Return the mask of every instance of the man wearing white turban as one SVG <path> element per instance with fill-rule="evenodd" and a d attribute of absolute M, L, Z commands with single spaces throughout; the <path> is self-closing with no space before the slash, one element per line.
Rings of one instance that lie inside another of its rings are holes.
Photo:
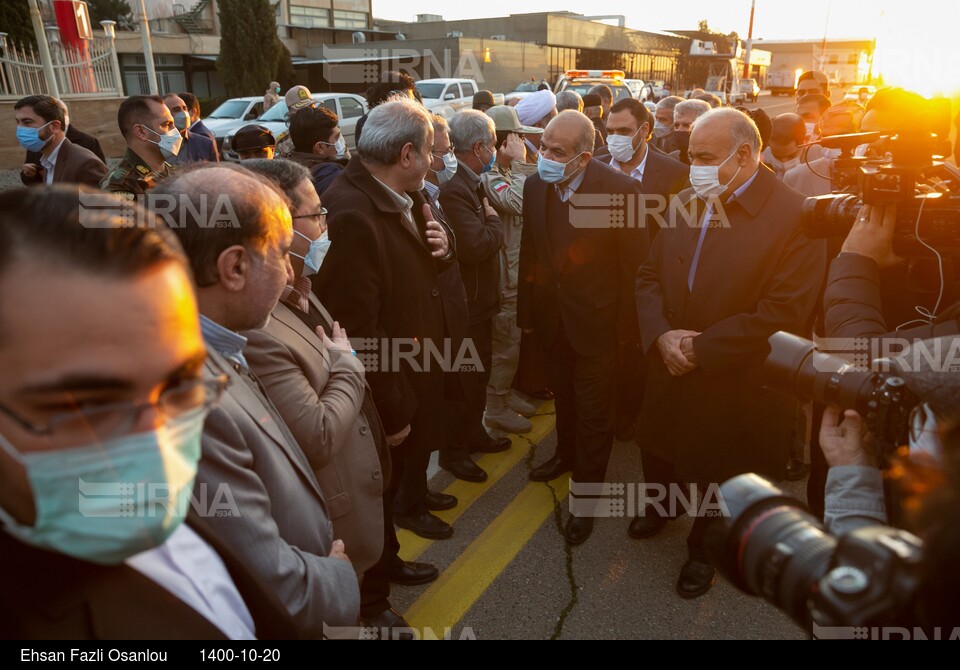
<path fill-rule="evenodd" d="M 552 91 L 546 90 L 540 90 L 521 99 L 515 108 L 522 125 L 540 128 L 545 128 L 553 118 L 557 116 L 556 97 Z M 525 141 L 528 151 L 528 162 L 536 162 L 536 155 L 539 151 L 540 139 L 541 135 L 527 135 Z"/>

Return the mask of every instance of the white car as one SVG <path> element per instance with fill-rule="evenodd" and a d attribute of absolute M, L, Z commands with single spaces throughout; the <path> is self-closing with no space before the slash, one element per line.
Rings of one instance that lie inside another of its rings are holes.
<path fill-rule="evenodd" d="M 642 94 L 645 84 L 644 80 L 634 79 L 624 79 L 623 83 L 629 88 L 633 98 L 640 100 L 642 100 Z"/>
<path fill-rule="evenodd" d="M 471 108 L 474 94 L 479 90 L 474 80 L 466 79 L 438 78 L 417 81 L 415 85 L 422 98 L 423 103 L 426 108 L 432 111 L 436 108 L 446 105 L 457 111 Z"/>
<path fill-rule="evenodd" d="M 228 99 L 220 105 L 208 116 L 202 119 L 203 123 L 216 137 L 218 148 L 222 150 L 222 144 L 226 135 L 260 116 L 263 111 L 263 95 Z"/>
<path fill-rule="evenodd" d="M 349 149 L 355 149 L 355 131 L 357 120 L 367 112 L 366 100 L 361 96 L 347 93 L 317 93 L 312 96 L 319 106 L 325 107 L 337 115 L 339 119 L 339 128 Z M 236 161 L 240 158 L 231 148 L 233 137 L 240 127 L 253 124 L 261 125 L 269 129 L 276 139 L 287 127 L 287 106 L 282 98 L 265 113 L 259 117 L 241 124 L 236 128 L 230 131 L 223 143 L 221 156 L 226 160 Z"/>

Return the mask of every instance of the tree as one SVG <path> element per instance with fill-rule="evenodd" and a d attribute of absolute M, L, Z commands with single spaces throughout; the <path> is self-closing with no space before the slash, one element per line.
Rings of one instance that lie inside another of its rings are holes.
<path fill-rule="evenodd" d="M 281 44 L 277 35 L 275 11 L 268 0 L 218 0 L 221 31 L 221 46 L 216 67 L 228 95 L 234 97 L 260 94 L 277 75 Z"/>
<path fill-rule="evenodd" d="M 275 76 L 271 79 L 281 84 L 282 91 L 286 91 L 296 84 L 296 74 L 293 68 L 291 54 L 285 45 L 280 41 L 278 36 L 278 60 L 275 71 Z"/>
<path fill-rule="evenodd" d="M 127 0 L 86 0 L 88 5 L 89 13 L 92 26 L 96 27 L 100 21 L 107 20 L 112 20 L 117 22 L 119 26 L 125 27 L 132 26 L 133 22 L 133 18 L 131 8 Z"/>
<path fill-rule="evenodd" d="M 28 0 L 3 0 L 0 4 L 0 32 L 6 32 L 8 41 L 18 46 L 36 46 L 35 35 L 29 12 Z"/>

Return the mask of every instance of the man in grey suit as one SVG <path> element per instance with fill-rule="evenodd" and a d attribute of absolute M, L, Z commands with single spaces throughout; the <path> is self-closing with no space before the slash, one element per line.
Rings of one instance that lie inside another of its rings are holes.
<path fill-rule="evenodd" d="M 180 206 L 165 215 L 181 240 L 193 272 L 201 318 L 201 328 L 208 352 L 207 368 L 215 374 L 227 374 L 231 381 L 222 401 L 205 422 L 197 484 L 215 491 L 224 483 L 240 515 L 210 518 L 212 530 L 238 549 L 288 609 L 304 637 L 321 637 L 326 626 L 351 626 L 358 620 L 360 587 L 341 540 L 334 540 L 328 509 L 310 464 L 248 365 L 242 351 L 247 341 L 237 331 L 263 328 L 293 273 L 287 254 L 293 237 L 290 213 L 281 193 L 270 183 L 237 166 L 217 166 L 189 170 L 157 191 L 158 195 L 172 196 Z M 203 220 L 203 213 L 213 208 L 216 220 Z M 225 197 L 229 208 L 211 206 Z"/>

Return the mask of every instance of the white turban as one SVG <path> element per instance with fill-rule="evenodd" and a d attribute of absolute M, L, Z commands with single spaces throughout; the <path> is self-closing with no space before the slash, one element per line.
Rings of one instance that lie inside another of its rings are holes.
<path fill-rule="evenodd" d="M 526 125 L 532 125 L 538 122 L 552 112 L 556 107 L 556 97 L 554 93 L 548 90 L 541 90 L 523 97 L 515 107 L 517 113 L 521 124 Z"/>

